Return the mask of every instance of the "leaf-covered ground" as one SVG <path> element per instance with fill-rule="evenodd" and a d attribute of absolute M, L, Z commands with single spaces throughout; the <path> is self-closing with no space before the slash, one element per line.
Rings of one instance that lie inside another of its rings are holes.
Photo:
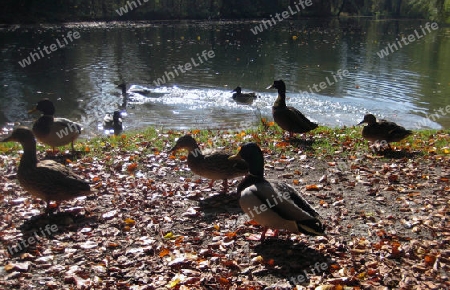
<path fill-rule="evenodd" d="M 150 130 L 143 133 L 101 138 L 77 143 L 83 155 L 66 165 L 91 182 L 98 192 L 93 195 L 61 203 L 61 212 L 50 215 L 43 214 L 45 206 L 43 202 L 28 195 L 18 184 L 15 176 L 20 156 L 20 146 L 0 144 L 0 169 L 0 210 L 2 218 L 0 222 L 0 289 L 294 289 L 434 289 L 450 289 L 450 223 L 449 219 L 450 199 L 450 135 L 448 131 L 419 132 L 394 147 L 394 151 L 383 155 L 373 153 L 359 134 L 360 128 L 334 129 L 319 129 L 306 140 L 283 141 L 281 132 L 266 123 L 266 127 L 242 132 L 192 131 L 205 152 L 212 148 L 227 149 L 235 153 L 242 142 L 255 141 L 263 148 L 266 162 L 266 178 L 286 181 L 303 193 L 306 199 L 318 210 L 326 224 L 327 237 L 309 237 L 281 231 L 277 239 L 269 232 L 265 242 L 258 241 L 261 228 L 249 219 L 239 207 L 236 186 L 240 179 L 230 181 L 229 194 L 221 193 L 221 182 L 217 181 L 212 189 L 207 186 L 209 181 L 191 173 L 185 163 L 187 151 L 171 156 L 167 153 L 176 138 L 187 132 Z M 46 156 L 43 147 L 39 147 L 39 158 Z"/>

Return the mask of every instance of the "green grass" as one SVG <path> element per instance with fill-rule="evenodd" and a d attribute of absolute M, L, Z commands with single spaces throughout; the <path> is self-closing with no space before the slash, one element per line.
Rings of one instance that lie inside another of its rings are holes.
<path fill-rule="evenodd" d="M 291 142 L 284 140 L 282 130 L 271 122 L 263 121 L 258 127 L 240 131 L 214 130 L 188 130 L 184 131 L 170 130 L 161 130 L 150 127 L 143 130 L 126 132 L 118 136 L 102 136 L 86 140 L 78 140 L 75 144 L 76 150 L 95 158 L 103 158 L 107 155 L 119 154 L 124 155 L 134 155 L 133 160 L 137 163 L 141 157 L 153 153 L 166 152 L 174 145 L 176 138 L 188 133 L 192 134 L 203 149 L 207 148 L 216 149 L 214 148 L 227 149 L 237 153 L 237 147 L 246 142 L 257 142 L 263 149 L 288 156 L 296 155 L 301 151 L 306 154 L 320 158 L 332 157 L 338 155 L 344 160 L 358 155 L 372 153 L 368 147 L 368 142 L 361 137 L 362 127 L 341 127 L 337 128 L 321 127 L 305 135 L 306 139 L 298 133 L 296 142 Z M 391 144 L 393 148 L 410 152 L 420 151 L 422 155 L 439 154 L 449 156 L 449 150 L 450 137 L 449 130 L 421 130 L 415 131 L 412 135 L 400 142 Z M 0 143 L 0 152 L 8 155 L 17 153 L 22 149 L 19 143 Z M 37 151 L 49 150 L 50 148 L 38 144 Z M 58 148 L 62 151 L 70 150 L 70 146 Z"/>

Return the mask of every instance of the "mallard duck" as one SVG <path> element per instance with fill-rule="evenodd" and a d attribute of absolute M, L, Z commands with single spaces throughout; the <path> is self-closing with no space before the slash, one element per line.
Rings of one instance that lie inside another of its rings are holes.
<path fill-rule="evenodd" d="M 178 139 L 174 147 L 168 152 L 175 152 L 181 149 L 185 149 L 189 151 L 187 159 L 187 163 L 192 172 L 212 180 L 209 185 L 211 188 L 215 180 L 223 179 L 224 192 L 227 192 L 228 186 L 227 179 L 229 179 L 245 175 L 248 171 L 248 167 L 245 161 L 233 161 L 228 159 L 231 155 L 224 152 L 218 152 L 208 155 L 203 155 L 197 143 L 193 137 L 189 135 L 184 135 Z"/>
<path fill-rule="evenodd" d="M 241 87 L 238 86 L 231 92 L 235 94 L 232 95 L 233 100 L 234 100 L 239 103 L 249 104 L 253 103 L 253 102 L 257 97 L 255 93 L 242 93 L 242 91 Z"/>
<path fill-rule="evenodd" d="M 363 138 L 374 143 L 380 142 L 381 143 L 386 143 L 390 149 L 389 143 L 401 141 L 403 139 L 412 134 L 412 130 L 406 130 L 404 127 L 400 126 L 393 122 L 389 122 L 385 120 L 380 120 L 378 123 L 375 116 L 371 114 L 366 114 L 363 120 L 358 125 L 365 123 L 369 124 L 363 128 L 362 133 Z"/>
<path fill-rule="evenodd" d="M 122 120 L 120 111 L 117 110 L 112 113 L 107 113 L 104 118 L 103 121 L 103 126 L 104 130 L 114 130 L 114 134 L 120 133 L 123 129 Z"/>
<path fill-rule="evenodd" d="M 55 108 L 52 102 L 47 99 L 42 99 L 37 103 L 36 107 L 28 112 L 31 113 L 38 111 L 42 112 L 42 116 L 34 122 L 32 130 L 38 141 L 53 147 L 53 152 L 55 147 L 59 147 L 71 143 L 72 153 L 74 152 L 74 148 L 73 143 L 81 133 L 81 125 L 68 119 L 62 118 L 54 118 Z"/>
<path fill-rule="evenodd" d="M 13 141 L 21 143 L 23 148 L 23 152 L 17 172 L 17 177 L 21 186 L 33 196 L 43 199 L 47 204 L 47 212 L 49 209 L 49 201 L 52 200 L 57 202 L 74 198 L 80 196 L 88 195 L 92 193 L 89 184 L 80 177 L 72 172 L 63 165 L 52 160 L 38 161 L 36 155 L 36 142 L 31 130 L 25 127 L 17 127 L 10 136 L 0 141 L 3 142 L 9 142 Z"/>
<path fill-rule="evenodd" d="M 289 137 L 291 138 L 293 133 L 305 133 L 310 131 L 318 127 L 317 124 L 312 122 L 307 118 L 298 110 L 295 108 L 290 106 L 286 106 L 286 88 L 285 83 L 281 80 L 277 81 L 274 81 L 274 83 L 266 89 L 270 89 L 274 88 L 278 89 L 278 96 L 272 108 L 272 112 L 274 120 L 282 129 L 289 132 Z"/>
<path fill-rule="evenodd" d="M 249 164 L 249 173 L 238 186 L 237 191 L 240 195 L 239 203 L 243 211 L 251 218 L 264 227 L 260 240 L 264 240 L 267 228 L 284 229 L 296 233 L 302 233 L 315 236 L 324 235 L 325 228 L 319 218 L 319 215 L 300 194 L 294 188 L 283 182 L 269 182 L 264 177 L 264 160 L 262 151 L 256 143 L 246 143 L 241 148 L 238 154 L 229 158 L 235 160 L 243 159 Z"/>

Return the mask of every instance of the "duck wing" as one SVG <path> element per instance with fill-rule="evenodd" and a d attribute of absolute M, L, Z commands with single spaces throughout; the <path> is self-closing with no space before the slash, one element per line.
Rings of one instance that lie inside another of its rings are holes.
<path fill-rule="evenodd" d="M 65 118 L 54 118 L 54 120 L 53 125 L 61 129 L 66 128 L 72 129 L 72 131 L 76 131 L 79 134 L 81 134 L 82 126 L 78 123 Z"/>
<path fill-rule="evenodd" d="M 286 184 L 278 182 L 270 183 L 266 181 L 262 182 L 256 182 L 241 191 L 240 205 L 243 210 L 253 219 L 263 226 L 267 226 L 272 228 L 285 229 L 294 232 L 300 232 L 311 235 L 324 235 L 324 227 L 318 218 L 319 215 L 300 194 L 291 187 Z"/>
<path fill-rule="evenodd" d="M 298 110 L 296 108 L 289 106 L 287 108 L 291 113 L 293 117 L 292 118 L 296 119 L 297 122 L 302 124 L 303 127 L 311 128 L 311 130 L 317 127 L 318 126 L 316 123 L 312 122 Z"/>
<path fill-rule="evenodd" d="M 63 118 L 55 118 L 50 131 L 48 138 L 47 144 L 56 147 L 62 146 L 67 144 L 71 142 L 77 138 L 81 133 L 81 125 L 77 123 L 67 119 Z"/>
<path fill-rule="evenodd" d="M 290 132 L 301 133 L 307 132 L 314 129 L 319 126 L 317 124 L 312 122 L 300 112 L 300 111 L 293 107 L 287 106 L 289 107 L 281 108 L 273 107 L 273 116 L 275 121 L 279 126 L 285 130 Z"/>
<path fill-rule="evenodd" d="M 389 122 L 385 120 L 381 120 L 377 123 L 365 126 L 363 130 L 363 137 L 372 142 L 385 140 L 387 142 L 397 142 L 403 139 L 413 132 L 404 128 L 404 127 L 400 126 L 393 122 Z"/>
<path fill-rule="evenodd" d="M 19 172 L 19 182 L 24 188 L 32 194 L 47 201 L 52 200 L 58 201 L 72 199 L 72 198 L 92 193 L 88 182 L 84 181 L 82 178 L 71 171 L 64 166 L 51 160 L 45 160 L 38 163 L 36 168 L 32 169 L 32 171 L 25 170 L 24 172 Z"/>
<path fill-rule="evenodd" d="M 385 136 L 386 137 L 384 139 L 388 142 L 396 142 L 401 140 L 411 134 L 412 134 L 412 130 L 406 130 L 404 127 L 400 126 L 393 122 L 389 122 L 385 120 L 381 120 L 378 124 L 378 126 L 381 132 L 384 132 Z"/>
<path fill-rule="evenodd" d="M 283 182 L 272 182 L 272 186 L 276 188 L 276 191 L 296 207 L 301 209 L 312 217 L 316 218 L 320 217 L 318 212 L 314 209 L 311 206 L 302 195 L 291 186 Z M 295 217 L 296 212 L 288 213 L 289 215 Z"/>
<path fill-rule="evenodd" d="M 188 156 L 188 165 L 191 170 L 195 173 L 204 177 L 215 180 L 220 179 L 228 179 L 237 177 L 245 175 L 248 171 L 248 166 L 246 162 L 242 160 L 231 160 L 228 158 L 232 155 L 224 152 L 216 152 L 209 155 L 198 155 L 198 151 L 195 157 L 194 152 L 190 152 Z"/>

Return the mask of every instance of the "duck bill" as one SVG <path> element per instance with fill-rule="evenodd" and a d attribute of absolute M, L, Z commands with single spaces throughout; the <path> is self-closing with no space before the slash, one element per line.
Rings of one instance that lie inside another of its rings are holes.
<path fill-rule="evenodd" d="M 178 149 L 177 146 L 175 146 L 171 148 L 168 152 L 169 153 L 175 154 Z"/>
<path fill-rule="evenodd" d="M 301 223 L 298 223 L 299 231 L 312 236 L 326 236 L 324 229 L 322 225 L 320 227 L 313 221 L 309 223 L 305 222 Z"/>
<path fill-rule="evenodd" d="M 233 155 L 228 158 L 228 160 L 241 160 L 242 158 L 240 154 L 241 153 L 236 153 L 238 154 Z"/>
<path fill-rule="evenodd" d="M 273 83 L 272 85 L 269 86 L 265 89 L 273 89 L 274 87 Z"/>
<path fill-rule="evenodd" d="M 28 114 L 31 114 L 37 111 L 37 107 L 35 107 L 31 109 L 28 111 Z"/>
<path fill-rule="evenodd" d="M 10 136 L 5 138 L 1 140 L 0 141 L 1 142 L 11 142 L 16 140 L 13 140 L 12 136 Z"/>

